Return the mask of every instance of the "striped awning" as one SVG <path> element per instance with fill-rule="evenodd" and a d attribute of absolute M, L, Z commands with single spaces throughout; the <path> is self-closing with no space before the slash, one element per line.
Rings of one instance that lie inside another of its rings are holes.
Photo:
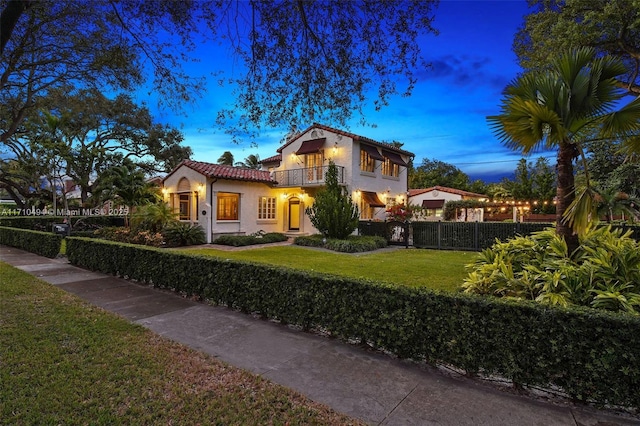
<path fill-rule="evenodd" d="M 319 153 L 320 149 L 324 144 L 327 138 L 321 138 L 319 139 L 315 139 L 302 142 L 301 147 L 294 153 L 297 155 L 309 154 L 314 153 Z"/>
<path fill-rule="evenodd" d="M 367 203 L 369 206 L 374 207 L 385 207 L 385 204 L 380 200 L 375 192 L 366 191 L 362 191 L 361 194 L 363 201 Z"/>
<path fill-rule="evenodd" d="M 407 163 L 403 160 L 399 154 L 385 150 L 382 151 L 383 156 L 389 159 L 391 163 L 397 164 L 401 166 L 407 167 Z"/>
<path fill-rule="evenodd" d="M 435 200 L 424 200 L 422 204 L 422 208 L 431 209 L 438 209 L 442 208 L 446 200 L 442 199 L 437 199 Z"/>
<path fill-rule="evenodd" d="M 383 161 L 384 161 L 384 158 L 378 151 L 374 146 L 363 144 L 361 144 L 361 149 L 368 153 L 370 157 L 376 160 Z"/>

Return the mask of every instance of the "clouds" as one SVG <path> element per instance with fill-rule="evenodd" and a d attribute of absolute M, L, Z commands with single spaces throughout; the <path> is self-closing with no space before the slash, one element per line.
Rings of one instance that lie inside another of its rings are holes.
<path fill-rule="evenodd" d="M 404 148 L 415 153 L 417 163 L 426 158 L 441 160 L 457 166 L 473 178 L 484 178 L 495 181 L 501 176 L 512 175 L 521 154 L 509 150 L 498 142 L 487 124 L 486 116 L 498 113 L 502 92 L 506 86 L 521 70 L 511 49 L 513 36 L 528 10 L 526 1 L 482 1 L 442 1 L 436 13 L 436 27 L 441 31 L 439 36 L 425 35 L 421 41 L 423 57 L 432 65 L 420 71 L 413 94 L 409 97 L 396 96 L 391 99 L 388 106 L 377 112 L 372 105 L 364 110 L 366 121 L 377 124 L 377 128 L 362 126 L 355 120 L 347 130 L 377 140 L 397 140 L 405 143 Z M 288 129 L 274 129 L 262 132 L 260 138 L 237 146 L 223 130 L 214 127 L 217 111 L 222 106 L 233 105 L 234 100 L 230 86 L 220 87 L 217 77 L 210 79 L 207 93 L 198 106 L 187 112 L 187 117 L 167 117 L 170 122 L 184 123 L 185 144 L 193 147 L 195 160 L 215 162 L 222 152 L 229 150 L 240 160 L 250 154 L 257 154 L 264 158 L 274 155 Z M 212 49 L 202 49 L 207 55 L 200 64 L 206 71 L 212 69 Z M 375 90 L 370 98 L 375 99 Z M 227 71 L 234 72 L 231 66 Z"/>

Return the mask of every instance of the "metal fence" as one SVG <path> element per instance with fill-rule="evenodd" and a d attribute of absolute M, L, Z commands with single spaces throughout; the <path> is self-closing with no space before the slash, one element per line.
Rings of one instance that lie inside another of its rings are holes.
<path fill-rule="evenodd" d="M 497 239 L 503 241 L 518 235 L 525 236 L 552 226 L 552 223 L 523 223 L 517 222 L 513 223 L 495 222 L 410 222 L 408 226 L 408 243 L 414 247 L 444 250 L 462 250 L 479 251 L 491 246 Z M 385 237 L 390 244 L 404 244 L 405 240 L 400 241 L 397 237 L 398 222 L 374 222 L 360 221 L 358 231 L 360 235 L 375 235 Z M 620 228 L 624 231 L 631 230 L 633 239 L 640 242 L 640 226 L 617 225 L 613 228 Z"/>

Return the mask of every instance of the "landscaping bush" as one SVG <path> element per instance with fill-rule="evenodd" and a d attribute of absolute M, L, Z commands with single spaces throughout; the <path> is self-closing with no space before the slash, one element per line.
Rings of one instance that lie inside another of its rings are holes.
<path fill-rule="evenodd" d="M 149 231 L 153 233 L 161 232 L 168 227 L 177 224 L 179 214 L 175 213 L 171 207 L 166 203 L 162 202 L 163 203 L 152 204 L 148 204 L 137 207 L 131 219 L 131 228 L 135 231 Z"/>
<path fill-rule="evenodd" d="M 172 247 L 204 244 L 206 241 L 206 235 L 203 229 L 198 225 L 194 225 L 190 223 L 176 222 L 168 225 L 162 230 L 162 234 L 167 245 Z"/>
<path fill-rule="evenodd" d="M 62 235 L 58 235 L 51 232 L 45 232 L 29 230 L 0 226 L 0 244 L 14 247 L 40 255 L 51 258 L 55 258 L 60 252 L 61 243 L 63 239 Z"/>
<path fill-rule="evenodd" d="M 258 232 L 257 234 L 241 236 L 225 235 L 218 237 L 214 242 L 215 244 L 226 245 L 237 247 L 250 245 L 263 244 L 287 241 L 288 237 L 281 233 L 270 233 Z"/>
<path fill-rule="evenodd" d="M 46 215 L 43 216 L 0 217 L 0 226 L 4 226 L 16 228 L 44 231 L 51 231 L 53 223 L 63 223 L 67 218 L 72 230 L 84 231 L 93 230 L 103 227 L 124 226 L 124 218 L 116 216 L 75 216 L 68 218 L 60 216 L 54 216 Z"/>
<path fill-rule="evenodd" d="M 526 237 L 519 237 L 503 242 L 499 242 L 481 252 L 476 261 L 468 267 L 470 273 L 463 286 L 466 292 L 493 296 L 535 300 L 542 303 L 560 305 L 578 305 L 615 311 L 624 311 L 640 314 L 640 244 L 629 238 L 630 232 L 623 234 L 621 230 L 612 230 L 610 226 L 589 230 L 581 239 L 581 244 L 570 257 L 565 241 L 551 228 Z"/>
<path fill-rule="evenodd" d="M 519 385 L 554 387 L 561 389 L 576 400 L 640 408 L 640 317 L 579 307 L 565 308 L 524 301 L 507 300 L 400 287 L 257 264 L 194 255 L 112 242 L 72 237 L 67 239 L 67 256 L 73 264 L 93 270 L 124 276 L 189 295 L 197 295 L 211 302 L 311 329 L 318 328 L 346 340 L 357 340 L 404 357 L 450 365 L 471 373 L 502 376 Z"/>
<path fill-rule="evenodd" d="M 334 162 L 330 159 L 329 164 L 325 177 L 326 185 L 320 188 L 314 198 L 314 202 L 312 206 L 306 208 L 305 211 L 314 227 L 325 236 L 329 238 L 343 239 L 350 235 L 358 227 L 359 215 L 359 211 L 345 187 L 339 185 L 338 170 Z"/>
<path fill-rule="evenodd" d="M 158 233 L 153 233 L 149 231 L 137 231 L 139 232 L 132 231 L 128 228 L 124 227 L 106 227 L 96 230 L 94 233 L 97 237 L 113 241 L 157 247 L 160 247 L 164 245 L 164 240 L 162 234 Z"/>
<path fill-rule="evenodd" d="M 345 239 L 338 239 L 326 238 L 321 235 L 318 234 L 310 236 L 299 236 L 294 239 L 294 244 L 302 246 L 319 247 L 335 251 L 349 253 L 372 251 L 387 246 L 387 242 L 385 238 L 374 236 L 350 236 Z"/>

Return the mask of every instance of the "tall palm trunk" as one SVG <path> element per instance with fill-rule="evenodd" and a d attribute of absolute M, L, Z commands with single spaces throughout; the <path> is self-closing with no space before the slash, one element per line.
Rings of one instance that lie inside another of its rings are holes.
<path fill-rule="evenodd" d="M 563 217 L 564 213 L 569 207 L 575 198 L 575 186 L 573 168 L 573 160 L 579 155 L 575 145 L 565 142 L 560 144 L 557 157 L 557 193 L 556 216 L 556 231 L 558 235 L 562 236 L 567 244 L 569 255 L 578 248 L 579 244 L 578 236 L 573 231 L 571 227 L 565 222 Z"/>

